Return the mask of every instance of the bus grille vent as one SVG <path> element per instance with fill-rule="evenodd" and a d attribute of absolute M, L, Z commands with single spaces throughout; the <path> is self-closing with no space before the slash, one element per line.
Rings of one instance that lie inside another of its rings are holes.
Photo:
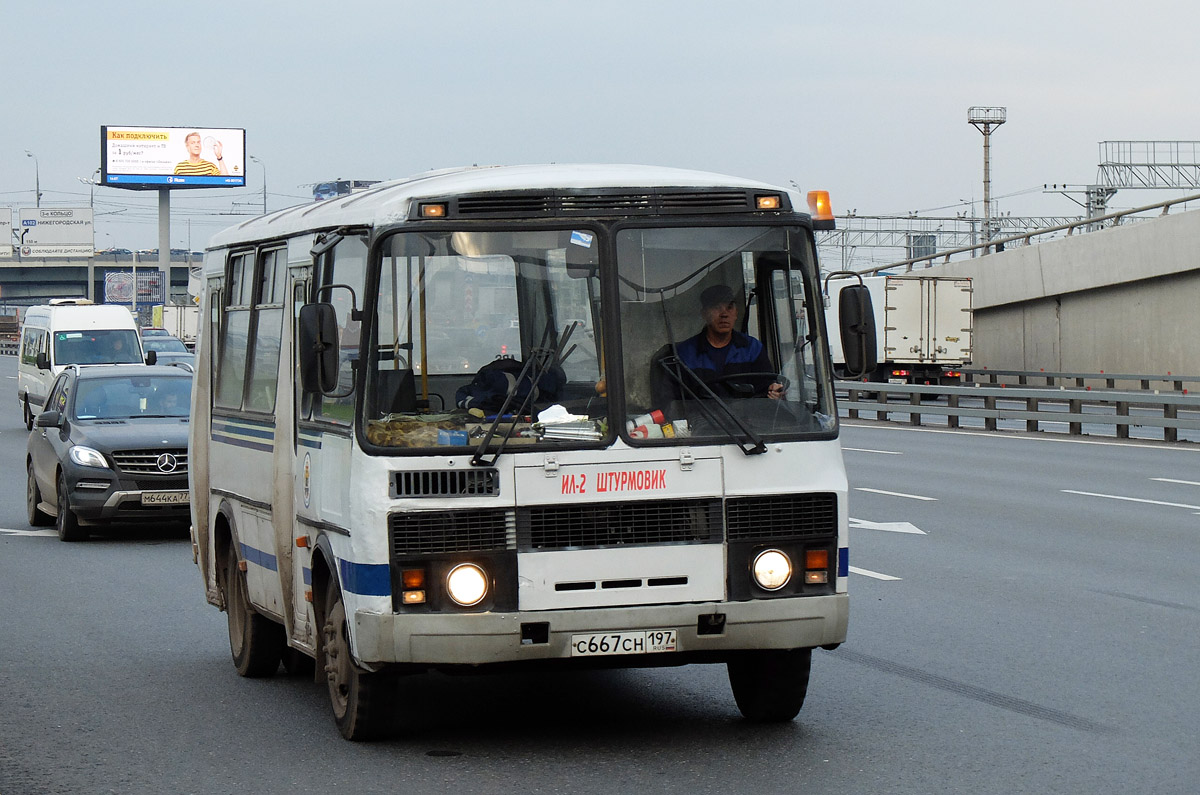
<path fill-rule="evenodd" d="M 756 212 L 755 190 L 719 189 L 707 190 L 659 188 L 635 192 L 617 189 L 540 192 L 515 191 L 480 194 L 447 199 L 448 217 L 471 218 L 492 218 L 650 215 L 655 214 L 686 214 Z M 781 210 L 788 212 L 791 208 L 787 195 L 783 193 Z M 418 213 L 420 205 L 432 200 L 424 199 L 413 203 L 411 212 Z"/>
<path fill-rule="evenodd" d="M 516 542 L 515 521 L 510 510 L 486 510 L 392 513 L 389 518 L 392 551 L 394 557 L 400 557 L 465 552 L 505 550 L 515 548 Z"/>
<path fill-rule="evenodd" d="M 517 509 L 518 546 L 522 549 L 542 550 L 587 547 L 609 547 L 671 543 L 701 543 L 720 540 L 720 502 L 713 500 L 674 500 L 664 501 L 556 506 L 539 506 Z"/>
<path fill-rule="evenodd" d="M 443 470 L 427 471 L 406 471 L 394 473 L 392 498 L 435 497 L 495 496 L 499 494 L 500 486 L 497 469 L 473 469 L 458 471 Z"/>
<path fill-rule="evenodd" d="M 836 535 L 838 518 L 837 499 L 834 493 L 811 493 L 804 494 L 735 498 L 726 501 L 726 532 L 729 541 L 770 541 L 822 535 Z"/>

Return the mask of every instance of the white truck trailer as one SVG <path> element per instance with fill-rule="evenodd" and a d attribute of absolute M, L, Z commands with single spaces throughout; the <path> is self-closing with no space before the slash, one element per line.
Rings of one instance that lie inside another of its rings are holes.
<path fill-rule="evenodd" d="M 180 339 L 190 348 L 194 347 L 197 335 L 199 314 L 199 307 L 195 305 L 184 305 L 166 304 L 154 309 L 154 325 L 165 329 Z"/>
<path fill-rule="evenodd" d="M 960 368 L 970 364 L 972 357 L 972 284 L 970 279 L 940 276 L 910 274 L 901 276 L 888 275 L 866 276 L 861 279 L 868 288 L 873 301 L 877 339 L 878 367 L 866 378 L 877 382 L 946 385 L 958 384 L 961 379 Z M 832 278 L 825 281 L 826 323 L 829 328 L 839 328 L 838 294 L 843 287 L 857 283 L 857 279 Z M 839 377 L 846 377 L 845 364 L 838 335 L 830 335 L 830 346 L 835 372 Z"/>

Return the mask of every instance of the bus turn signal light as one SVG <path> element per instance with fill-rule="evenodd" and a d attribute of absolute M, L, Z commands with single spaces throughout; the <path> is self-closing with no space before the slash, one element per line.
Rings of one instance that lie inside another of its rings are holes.
<path fill-rule="evenodd" d="M 781 206 L 781 199 L 779 195 L 774 194 L 756 195 L 756 209 L 761 210 L 778 210 Z"/>
<path fill-rule="evenodd" d="M 429 203 L 420 205 L 420 216 L 423 218 L 444 218 L 447 214 L 447 206 L 442 203 Z"/>
<path fill-rule="evenodd" d="M 828 572 L 829 554 L 827 549 L 811 549 L 805 551 L 805 584 L 826 584 L 828 580 Z"/>

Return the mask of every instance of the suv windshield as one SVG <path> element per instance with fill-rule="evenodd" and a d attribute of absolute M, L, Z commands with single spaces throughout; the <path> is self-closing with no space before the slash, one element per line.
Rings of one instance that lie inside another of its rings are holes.
<path fill-rule="evenodd" d="M 138 376 L 79 378 L 75 390 L 74 419 L 123 420 L 144 417 L 188 417 L 192 380 L 189 376 Z"/>
<path fill-rule="evenodd" d="M 820 301 L 810 238 L 802 229 L 751 226 L 729 227 L 623 229 L 615 235 L 619 278 L 622 354 L 626 401 L 624 428 L 632 440 L 680 437 L 737 442 L 746 450 L 761 449 L 763 437 L 833 429 L 832 392 L 819 325 Z"/>

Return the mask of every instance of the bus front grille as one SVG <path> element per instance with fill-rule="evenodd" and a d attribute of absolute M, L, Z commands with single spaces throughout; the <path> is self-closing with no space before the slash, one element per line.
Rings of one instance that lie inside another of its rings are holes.
<path fill-rule="evenodd" d="M 726 501 L 726 533 L 729 541 L 771 541 L 823 535 L 836 535 L 838 515 L 836 494 L 831 493 L 802 494 L 731 498 Z"/>
<path fill-rule="evenodd" d="M 517 509 L 517 536 L 519 549 L 544 550 L 589 547 L 611 547 L 673 543 L 698 543 L 719 541 L 721 537 L 721 503 L 717 500 L 671 500 L 664 501 L 553 506 L 537 506 Z"/>
<path fill-rule="evenodd" d="M 482 510 L 413 512 L 391 513 L 389 519 L 392 552 L 394 557 L 403 557 L 464 552 L 491 551 L 515 548 L 515 527 L 510 510 Z"/>
<path fill-rule="evenodd" d="M 494 496 L 499 494 L 500 488 L 498 471 L 492 467 L 487 469 L 418 471 L 399 471 L 394 473 L 391 498 L 473 496 Z"/>

